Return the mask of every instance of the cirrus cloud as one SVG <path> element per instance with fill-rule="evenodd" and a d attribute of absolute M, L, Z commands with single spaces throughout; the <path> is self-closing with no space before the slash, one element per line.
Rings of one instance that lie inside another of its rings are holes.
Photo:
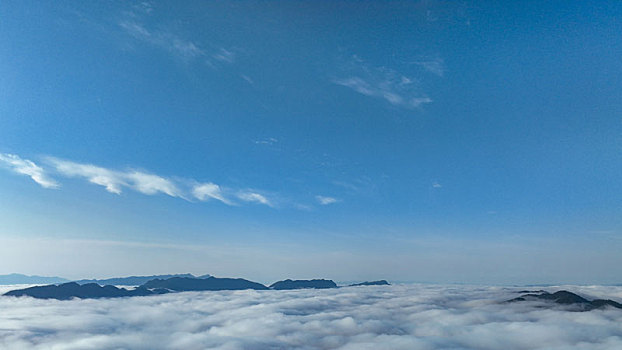
<path fill-rule="evenodd" d="M 144 194 L 151 195 L 161 193 L 166 194 L 172 197 L 182 197 L 182 193 L 173 181 L 160 176 L 143 172 L 133 170 L 123 171 L 112 170 L 90 164 L 85 164 L 49 157 L 49 161 L 59 173 L 69 177 L 80 177 L 85 178 L 91 183 L 104 186 L 108 192 L 116 194 L 121 194 L 123 188 L 129 188 Z"/>
<path fill-rule="evenodd" d="M 263 205 L 273 206 L 273 203 L 269 200 L 263 195 L 252 191 L 242 191 L 238 193 L 237 192 L 237 197 L 241 200 L 247 202 L 265 204 Z"/>
<path fill-rule="evenodd" d="M 193 187 L 192 192 L 195 198 L 202 201 L 206 201 L 210 199 L 216 199 L 226 204 L 231 204 L 231 201 L 225 198 L 219 185 L 210 182 L 198 184 Z"/>
<path fill-rule="evenodd" d="M 275 208 L 282 206 L 308 210 L 310 205 L 302 204 L 287 198 L 279 194 L 251 188 L 235 188 L 223 186 L 212 182 L 202 182 L 191 178 L 169 177 L 131 168 L 123 169 L 115 169 L 89 163 L 82 163 L 50 156 L 45 157 L 41 165 L 37 165 L 32 161 L 13 154 L 0 153 L 0 168 L 4 167 L 16 173 L 27 175 L 33 180 L 45 188 L 57 188 L 61 185 L 49 176 L 51 174 L 62 177 L 83 179 L 93 184 L 101 186 L 109 193 L 120 195 L 128 189 L 145 195 L 154 195 L 163 194 L 171 197 L 180 198 L 191 202 L 196 201 L 204 202 L 214 199 L 230 206 L 236 206 L 246 203 L 255 203 Z M 324 196 L 316 196 L 315 200 L 323 206 L 341 201 L 335 198 Z"/>
<path fill-rule="evenodd" d="M 332 197 L 317 195 L 315 197 L 318 203 L 322 205 L 327 205 L 336 203 L 340 201 L 341 200 Z"/>
<path fill-rule="evenodd" d="M 51 178 L 44 169 L 30 160 L 21 158 L 14 154 L 0 153 L 0 163 L 7 167 L 14 172 L 20 174 L 27 175 L 34 181 L 45 188 L 57 188 L 60 186 L 58 182 Z"/>
<path fill-rule="evenodd" d="M 347 87 L 363 95 L 383 99 L 391 104 L 395 106 L 409 108 L 417 108 L 424 104 L 433 102 L 431 98 L 421 91 L 420 85 L 418 80 L 400 73 L 390 68 L 384 67 L 374 67 L 369 65 L 355 54 L 340 75 L 342 76 L 332 80 L 333 83 L 342 86 Z"/>

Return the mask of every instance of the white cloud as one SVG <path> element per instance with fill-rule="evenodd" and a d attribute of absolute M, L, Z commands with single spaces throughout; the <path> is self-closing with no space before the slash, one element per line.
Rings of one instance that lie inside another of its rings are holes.
<path fill-rule="evenodd" d="M 12 154 L 6 154 L 0 153 L 0 162 L 16 173 L 26 175 L 30 177 L 34 181 L 45 188 L 58 188 L 60 185 L 56 181 L 49 177 L 45 170 L 30 160 L 20 158 L 19 156 Z"/>
<path fill-rule="evenodd" d="M 435 188 L 441 188 L 443 187 L 439 182 L 435 181 L 432 183 L 432 187 Z"/>
<path fill-rule="evenodd" d="M 210 68 L 218 68 L 219 65 L 235 63 L 237 50 L 229 49 L 222 47 L 218 49 L 207 49 L 210 45 L 202 45 L 196 42 L 182 37 L 176 34 L 164 25 L 160 24 L 157 28 L 149 25 L 151 16 L 154 11 L 154 7 L 147 3 L 141 6 L 133 6 L 133 10 L 124 13 L 124 18 L 118 22 L 118 26 L 135 39 L 153 46 L 162 49 L 187 62 L 194 59 L 202 59 Z"/>
<path fill-rule="evenodd" d="M 265 196 L 255 192 L 245 191 L 237 193 L 237 197 L 241 200 L 247 202 L 251 202 L 258 203 L 270 206 L 274 206 L 273 205 Z"/>
<path fill-rule="evenodd" d="M 278 143 L 278 139 L 271 137 L 267 138 L 266 138 L 254 141 L 255 144 L 272 145 L 276 143 Z"/>
<path fill-rule="evenodd" d="M 242 74 L 239 76 L 250 84 L 252 85 L 254 84 L 254 80 L 249 77 L 249 76 Z"/>
<path fill-rule="evenodd" d="M 54 158 L 48 158 L 55 167 L 58 172 L 66 176 L 73 177 L 83 177 L 93 184 L 104 186 L 108 192 L 119 194 L 122 192 L 122 187 L 130 185 L 123 179 L 123 174 L 90 164 L 82 164 Z"/>
<path fill-rule="evenodd" d="M 416 61 L 411 62 L 411 63 L 421 67 L 426 71 L 441 77 L 445 74 L 445 69 L 444 60 L 440 58 L 435 58 L 431 59 L 424 59 Z"/>
<path fill-rule="evenodd" d="M 147 195 L 163 194 L 191 201 L 193 198 L 202 201 L 215 199 L 229 205 L 237 205 L 242 202 L 263 204 L 274 208 L 275 195 L 271 200 L 258 190 L 227 188 L 211 182 L 198 182 L 192 179 L 175 178 L 168 178 L 155 174 L 132 169 L 124 170 L 111 169 L 92 164 L 75 162 L 48 156 L 44 165 L 40 166 L 29 160 L 23 159 L 16 155 L 0 153 L 0 165 L 5 167 L 17 173 L 27 175 L 42 186 L 48 188 L 56 188 L 60 185 L 48 176 L 49 173 L 65 177 L 84 179 L 91 183 L 104 187 L 108 192 L 120 195 L 124 190 L 129 189 Z M 272 144 L 279 141 L 273 138 L 269 138 L 264 140 L 255 142 L 262 144 Z M 330 204 L 332 198 L 323 196 L 325 204 Z M 298 209 L 303 207 L 286 201 Z M 276 198 L 283 202 L 284 198 Z"/>
<path fill-rule="evenodd" d="M 109 169 L 89 164 L 83 164 L 55 158 L 49 158 L 51 163 L 59 173 L 71 177 L 80 177 L 85 178 L 90 182 L 99 185 L 104 186 L 109 193 L 121 194 L 123 188 L 129 188 L 144 194 L 153 195 L 159 193 L 163 193 L 173 197 L 183 197 L 180 189 L 170 180 L 157 175 L 132 170 L 123 172 Z"/>
<path fill-rule="evenodd" d="M 181 197 L 181 192 L 172 181 L 156 175 L 135 171 L 124 173 L 124 174 L 132 183 L 132 188 L 144 194 L 153 195 L 161 192 L 173 197 Z"/>
<path fill-rule="evenodd" d="M 541 309 L 523 303 L 501 304 L 497 302 L 517 295 L 509 288 L 479 286 L 395 285 L 378 287 L 352 287 L 330 290 L 192 292 L 156 296 L 113 299 L 60 301 L 25 298 L 0 297 L 0 348 L 15 349 L 205 349 L 305 349 L 309 350 L 332 349 L 386 349 L 399 350 L 424 349 L 533 350 L 556 349 L 606 350 L 622 348 L 622 313 L 618 310 L 602 310 L 580 313 L 568 312 L 557 309 Z M 578 290 L 620 300 L 622 287 L 575 287 L 574 291 Z"/>
<path fill-rule="evenodd" d="M 325 205 L 333 204 L 338 202 L 340 201 L 336 198 L 318 195 L 314 197 L 316 198 L 316 199 L 320 204 Z"/>
<path fill-rule="evenodd" d="M 361 94 L 372 97 L 384 99 L 392 105 L 409 108 L 416 108 L 426 103 L 431 103 L 432 99 L 422 92 L 418 84 L 418 80 L 404 75 L 394 70 L 384 67 L 372 67 L 368 65 L 361 59 L 355 55 L 344 71 L 339 75 L 346 75 L 346 77 L 333 79 L 333 83 L 347 87 Z"/>
<path fill-rule="evenodd" d="M 213 58 L 219 61 L 227 63 L 233 63 L 235 60 L 235 53 L 231 51 L 224 48 L 221 48 L 218 52 L 212 55 Z"/>
<path fill-rule="evenodd" d="M 188 40 L 183 39 L 169 32 L 157 31 L 152 31 L 148 29 L 140 23 L 129 20 L 119 22 L 119 26 L 125 30 L 129 34 L 136 39 L 146 42 L 175 54 L 184 59 L 188 59 L 205 56 L 205 52 L 193 42 Z"/>
<path fill-rule="evenodd" d="M 194 197 L 202 201 L 206 201 L 211 198 L 216 199 L 226 204 L 232 204 L 229 200 L 225 198 L 219 185 L 209 182 L 207 183 L 203 183 L 195 185 L 192 190 Z"/>

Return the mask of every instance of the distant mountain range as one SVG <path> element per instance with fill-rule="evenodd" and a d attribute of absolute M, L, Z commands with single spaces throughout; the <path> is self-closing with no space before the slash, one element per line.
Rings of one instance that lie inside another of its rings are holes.
<path fill-rule="evenodd" d="M 540 290 L 538 291 L 521 291 L 523 292 L 528 292 L 519 297 L 506 301 L 512 303 L 516 302 L 535 301 L 541 301 L 550 302 L 561 305 L 566 306 L 569 311 L 591 311 L 589 310 L 604 308 L 610 306 L 616 308 L 622 309 L 622 304 L 616 302 L 611 300 L 599 299 L 589 300 L 571 292 L 563 290 L 552 293 Z"/>
<path fill-rule="evenodd" d="M 204 279 L 212 276 L 208 274 L 196 277 L 191 274 L 187 273 L 185 274 L 169 274 L 163 275 L 141 276 L 134 276 L 114 278 L 104 279 L 86 279 L 74 281 L 79 284 L 96 283 L 100 285 L 113 285 L 134 286 L 138 286 L 146 283 L 152 280 L 157 279 L 167 279 L 175 277 L 193 278 L 200 279 Z"/>
<path fill-rule="evenodd" d="M 289 279 L 277 282 L 268 287 L 262 284 L 239 278 L 218 278 L 207 275 L 196 277 L 189 274 L 185 274 L 172 277 L 151 279 L 135 289 L 130 290 L 109 285 L 102 286 L 97 283 L 86 283 L 70 282 L 57 285 L 38 286 L 11 291 L 3 295 L 10 296 L 28 296 L 36 298 L 66 300 L 73 298 L 111 298 L 135 296 L 143 296 L 188 291 L 247 290 L 245 289 L 262 290 L 273 289 L 277 290 L 338 288 L 334 281 L 324 279 L 302 280 L 293 280 Z M 149 276 L 135 276 L 119 279 L 97 280 L 95 281 L 109 281 L 120 282 L 137 281 Z M 389 282 L 383 281 L 365 282 L 356 285 L 385 285 Z"/>
<path fill-rule="evenodd" d="M 262 290 L 267 290 L 268 288 L 262 284 L 239 278 L 235 279 L 231 278 L 222 278 L 210 277 L 205 279 L 182 277 L 174 277 L 166 279 L 155 279 L 147 282 L 142 287 L 150 289 L 154 288 L 165 289 L 178 292 L 185 291 L 207 291 L 230 290 L 243 290 L 247 289 Z"/>
<path fill-rule="evenodd" d="M 385 280 L 380 280 L 378 281 L 365 282 L 359 283 L 351 284 L 348 286 L 366 286 L 385 285 L 391 285 Z"/>
<path fill-rule="evenodd" d="M 22 274 L 12 273 L 14 274 L 0 275 L 0 285 L 25 284 L 52 284 L 68 282 L 69 280 L 64 278 L 58 277 L 52 277 L 38 276 L 34 275 L 30 276 Z"/>
<path fill-rule="evenodd" d="M 288 280 L 279 281 L 274 283 L 270 285 L 270 289 L 281 290 L 304 289 L 310 288 L 317 289 L 336 288 L 338 287 L 334 281 L 330 280 L 323 279 L 303 280 L 296 280 L 286 279 Z"/>
<path fill-rule="evenodd" d="M 81 285 L 75 282 L 63 283 L 65 284 L 55 285 L 39 286 L 7 292 L 3 295 L 10 296 L 28 296 L 41 299 L 47 299 L 68 300 L 74 298 L 80 298 L 84 299 L 95 298 L 110 298 L 134 296 L 144 296 L 158 294 L 168 293 L 168 290 L 150 290 L 143 287 L 139 287 L 132 290 L 128 290 L 124 288 L 119 288 L 109 285 L 103 287 L 95 283 L 90 283 Z"/>

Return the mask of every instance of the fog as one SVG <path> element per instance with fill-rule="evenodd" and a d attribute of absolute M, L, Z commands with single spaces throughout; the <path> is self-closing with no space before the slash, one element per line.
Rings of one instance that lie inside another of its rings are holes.
<path fill-rule="evenodd" d="M 586 312 L 570 312 L 559 309 L 540 308 L 534 303 L 499 303 L 519 294 L 515 292 L 523 288 L 487 287 L 477 286 L 395 285 L 391 286 L 354 287 L 327 290 L 204 292 L 189 292 L 155 296 L 112 299 L 58 301 L 27 298 L 0 297 L 0 348 L 15 349 L 251 349 L 544 349 L 607 349 L 622 348 L 622 310 L 609 309 Z M 562 286 L 545 288 L 550 291 L 566 289 L 587 297 L 610 298 L 622 302 L 622 287 L 586 286 Z"/>

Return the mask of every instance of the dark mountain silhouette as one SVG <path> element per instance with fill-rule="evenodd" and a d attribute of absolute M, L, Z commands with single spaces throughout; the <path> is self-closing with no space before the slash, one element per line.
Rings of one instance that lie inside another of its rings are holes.
<path fill-rule="evenodd" d="M 194 275 L 188 273 L 186 274 L 174 274 L 146 276 L 135 276 L 123 277 L 104 279 L 86 279 L 73 281 L 79 284 L 96 283 L 102 285 L 113 285 L 136 286 L 141 285 L 149 281 L 156 279 L 166 279 L 174 277 L 201 278 L 207 278 L 212 277 L 207 274 L 199 277 L 195 277 Z"/>
<path fill-rule="evenodd" d="M 222 290 L 243 290 L 247 289 L 266 290 L 269 288 L 261 284 L 243 279 L 223 278 L 210 277 L 205 279 L 182 277 L 173 277 L 166 279 L 155 279 L 145 283 L 142 287 L 150 289 L 153 288 L 161 288 L 176 291 L 205 291 L 209 290 L 213 291 Z"/>
<path fill-rule="evenodd" d="M 64 278 L 58 277 L 52 277 L 38 276 L 34 275 L 30 276 L 21 274 L 14 273 L 12 274 L 4 275 L 0 275 L 0 285 L 25 284 L 46 284 L 61 283 L 68 282 L 68 280 Z"/>
<path fill-rule="evenodd" d="M 288 280 L 280 281 L 276 282 L 270 286 L 271 289 L 280 290 L 305 289 L 309 288 L 318 289 L 337 288 L 337 285 L 331 280 L 322 279 L 304 280 L 296 280 L 286 279 Z"/>
<path fill-rule="evenodd" d="M 568 291 L 563 290 L 553 293 L 549 293 L 544 291 L 540 292 L 525 294 L 519 297 L 507 301 L 510 302 L 535 301 L 539 300 L 549 301 L 566 306 L 568 306 L 570 311 L 589 311 L 595 309 L 604 308 L 609 306 L 622 309 L 622 304 L 616 302 L 611 300 L 597 299 L 591 301 L 578 295 Z"/>
<path fill-rule="evenodd" d="M 360 283 L 351 284 L 348 286 L 364 286 L 383 285 L 391 285 L 385 280 L 379 280 L 377 281 L 368 281 Z"/>
<path fill-rule="evenodd" d="M 63 283 L 65 284 L 55 285 L 39 286 L 16 290 L 5 293 L 6 296 L 28 296 L 41 299 L 49 299 L 68 300 L 74 298 L 111 298 L 137 296 L 144 296 L 156 294 L 162 294 L 169 291 L 160 289 L 152 290 L 142 287 L 130 290 L 109 285 L 101 286 L 95 283 L 90 283 L 82 285 L 75 282 Z"/>

